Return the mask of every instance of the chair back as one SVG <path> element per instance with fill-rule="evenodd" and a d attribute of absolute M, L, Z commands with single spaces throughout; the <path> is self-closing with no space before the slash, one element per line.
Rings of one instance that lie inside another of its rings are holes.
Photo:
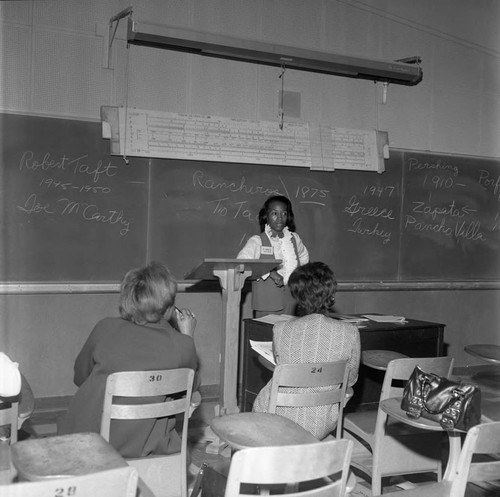
<path fill-rule="evenodd" d="M 309 444 L 286 446 L 259 447 L 243 449 L 234 453 L 231 460 L 225 493 L 225 497 L 233 497 L 251 494 L 255 487 L 247 487 L 246 484 L 264 486 L 280 485 L 284 487 L 292 485 L 295 490 L 291 493 L 286 493 L 287 497 L 311 496 L 318 497 L 331 497 L 344 496 L 353 442 L 342 439 Z"/>
<path fill-rule="evenodd" d="M 424 371 L 432 373 L 448 378 L 452 372 L 454 362 L 454 358 L 450 357 L 427 357 L 423 358 L 409 358 L 395 359 L 389 362 L 384 378 L 381 391 L 380 400 L 392 397 L 398 397 L 402 396 L 404 388 L 406 382 L 417 365 Z"/>
<path fill-rule="evenodd" d="M 450 496 L 463 497 L 465 494 L 467 482 L 485 482 L 498 480 L 500 473 L 500 422 L 491 422 L 477 425 L 471 428 L 467 433 L 461 452 L 456 473 L 450 477 L 452 483 L 451 486 Z M 474 455 L 479 456 L 473 460 Z"/>
<path fill-rule="evenodd" d="M 151 456 L 146 458 L 130 459 L 129 462 L 139 469 L 140 476 L 152 487 L 156 485 L 153 480 L 159 482 L 167 471 L 163 471 L 166 465 L 170 464 L 169 468 L 170 474 L 166 475 L 170 480 L 169 486 L 173 489 L 178 488 L 172 481 L 172 476 L 180 475 L 180 496 L 187 497 L 187 448 L 188 430 L 194 373 L 193 369 L 185 368 L 169 370 L 139 371 L 114 373 L 108 376 L 106 386 L 100 434 L 105 440 L 109 441 L 111 424 L 112 419 L 136 419 L 159 418 L 184 414 L 181 435 L 181 453 L 168 456 Z M 124 402 L 123 397 L 135 398 L 140 397 L 156 397 L 150 403 L 134 404 L 114 403 L 112 399 L 116 396 L 121 397 L 120 402 Z M 178 464 L 172 465 L 173 459 L 178 460 Z M 163 482 L 157 485 L 163 486 Z"/>
<path fill-rule="evenodd" d="M 6 485 L 1 487 L 8 497 L 46 497 L 65 496 L 88 497 L 135 497 L 137 492 L 138 480 L 138 474 L 136 469 L 129 466 L 123 466 L 123 467 L 82 475 L 25 482 L 18 482 Z"/>
<path fill-rule="evenodd" d="M 17 395 L 16 397 L 8 398 L 0 397 L 0 427 L 4 426 L 10 429 L 10 444 L 16 443 L 18 439 L 18 421 L 19 399 Z"/>
<path fill-rule="evenodd" d="M 335 362 L 284 364 L 277 365 L 273 372 L 268 412 L 276 413 L 276 407 L 310 407 L 317 406 L 338 405 L 338 418 L 336 432 L 337 438 L 341 438 L 342 432 L 343 409 L 345 400 L 348 378 L 347 360 L 341 360 Z"/>

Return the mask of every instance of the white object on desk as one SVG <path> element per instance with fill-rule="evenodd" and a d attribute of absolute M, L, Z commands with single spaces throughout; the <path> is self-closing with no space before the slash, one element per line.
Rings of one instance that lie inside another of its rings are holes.
<path fill-rule="evenodd" d="M 276 361 L 274 355 L 272 347 L 272 341 L 258 341 L 250 340 L 250 344 L 252 349 L 254 350 L 260 355 L 266 359 L 273 364 L 276 365 Z"/>
<path fill-rule="evenodd" d="M 294 316 L 285 314 L 278 315 L 276 314 L 270 314 L 257 318 L 253 319 L 256 321 L 262 322 L 275 325 L 277 322 L 284 321 L 289 321 L 289 320 L 294 318 Z"/>
<path fill-rule="evenodd" d="M 364 317 L 350 315 L 334 313 L 329 313 L 328 316 L 332 318 L 351 323 L 356 324 L 365 323 L 369 321 L 368 318 Z"/>
<path fill-rule="evenodd" d="M 382 315 L 365 315 L 363 316 L 373 321 L 381 323 L 402 323 L 400 324 L 406 323 L 406 318 L 402 316 Z"/>

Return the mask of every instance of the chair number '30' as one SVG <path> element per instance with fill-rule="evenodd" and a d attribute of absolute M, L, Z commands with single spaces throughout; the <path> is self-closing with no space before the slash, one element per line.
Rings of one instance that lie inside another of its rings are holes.
<path fill-rule="evenodd" d="M 153 375 L 149 377 L 149 381 L 151 382 L 160 381 L 162 380 L 162 375 L 157 375 L 155 376 Z"/>

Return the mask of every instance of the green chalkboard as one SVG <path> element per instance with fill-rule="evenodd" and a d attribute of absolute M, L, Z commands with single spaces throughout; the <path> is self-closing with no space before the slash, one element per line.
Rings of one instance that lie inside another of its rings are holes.
<path fill-rule="evenodd" d="M 106 282 L 119 280 L 125 271 L 146 261 L 148 177 L 147 161 L 133 158 L 127 166 L 122 158 L 109 156 L 109 143 L 101 137 L 100 123 L 4 114 L 0 118 L 0 166 L 1 192 L 0 215 L 1 222 L 0 277 L 1 281 L 48 282 L 75 281 Z"/>
<path fill-rule="evenodd" d="M 500 160 L 396 150 L 391 150 L 384 174 L 355 171 L 314 172 L 307 168 L 165 159 L 130 158 L 127 165 L 122 157 L 109 155 L 109 140 L 103 139 L 100 123 L 40 117 L 3 114 L 0 118 L 1 154 L 0 170 L 1 216 L 0 279 L 4 282 L 118 282 L 127 270 L 154 259 L 167 263 L 179 279 L 207 258 L 234 258 L 248 238 L 259 231 L 258 212 L 267 197 L 278 193 L 290 197 L 295 212 L 297 231 L 308 248 L 312 260 L 322 260 L 330 265 L 341 282 L 499 281 L 500 272 Z"/>

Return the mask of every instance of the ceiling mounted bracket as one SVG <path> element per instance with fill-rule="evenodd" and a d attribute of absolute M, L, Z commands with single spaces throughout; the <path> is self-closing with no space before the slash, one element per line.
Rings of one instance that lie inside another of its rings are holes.
<path fill-rule="evenodd" d="M 120 12 L 114 16 L 110 18 L 109 23 L 108 34 L 105 46 L 106 53 L 104 59 L 106 62 L 106 68 L 110 69 L 112 68 L 111 64 L 112 52 L 112 46 L 120 20 L 125 17 L 131 16 L 132 12 L 132 7 L 128 7 Z"/>

